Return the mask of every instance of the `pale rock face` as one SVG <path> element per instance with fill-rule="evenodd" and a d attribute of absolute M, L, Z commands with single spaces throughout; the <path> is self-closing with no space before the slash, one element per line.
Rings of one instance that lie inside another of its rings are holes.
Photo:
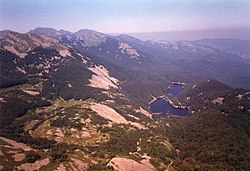
<path fill-rule="evenodd" d="M 107 165 L 107 166 L 111 166 L 115 169 L 113 170 L 122 171 L 135 171 L 139 170 L 144 171 L 153 171 L 154 169 L 154 168 L 150 163 L 146 161 L 142 161 L 142 163 L 137 162 L 131 159 L 115 157 L 115 158 L 112 159 Z"/>
<path fill-rule="evenodd" d="M 97 46 L 101 44 L 102 43 L 106 42 L 107 38 L 107 35 L 98 33 L 99 32 L 92 31 L 88 31 L 88 30 L 83 34 L 79 34 L 78 36 L 78 40 L 81 41 L 82 46 L 89 47 L 93 46 Z"/>
<path fill-rule="evenodd" d="M 108 120 L 109 120 L 114 123 L 118 123 L 119 125 L 119 123 L 130 124 L 130 125 L 138 128 L 139 129 L 148 129 L 148 128 L 141 124 L 140 123 L 128 121 L 122 116 L 118 113 L 112 108 L 106 105 L 100 104 L 94 104 L 95 105 L 91 106 L 91 109 L 99 115 L 104 118 Z"/>
<path fill-rule="evenodd" d="M 63 50 L 59 50 L 59 54 L 64 57 L 71 56 L 71 53 L 67 50 L 69 49 L 65 49 Z"/>
<path fill-rule="evenodd" d="M 28 54 L 27 53 L 23 53 L 19 52 L 12 46 L 4 46 L 4 50 L 5 49 L 15 54 L 21 58 L 26 58 L 24 57 Z"/>
<path fill-rule="evenodd" d="M 237 107 L 240 109 L 244 109 L 245 108 L 241 105 Z"/>
<path fill-rule="evenodd" d="M 0 102 L 4 103 L 8 102 L 6 101 L 2 98 L 0 96 Z"/>
<path fill-rule="evenodd" d="M 36 151 L 34 149 L 27 145 L 23 143 L 19 143 L 13 140 L 2 137 L 0 137 L 1 140 L 9 144 L 15 149 L 21 149 L 25 151 L 32 151 L 30 150 Z"/>
<path fill-rule="evenodd" d="M 139 118 L 133 115 L 128 114 L 128 116 L 137 120 L 141 120 Z"/>
<path fill-rule="evenodd" d="M 66 171 L 66 168 L 63 163 L 60 163 L 58 167 L 57 167 L 55 171 Z"/>
<path fill-rule="evenodd" d="M 28 171 L 39 170 L 41 167 L 49 164 L 49 158 L 44 158 L 46 159 L 39 160 L 33 163 L 27 163 L 20 165 L 22 166 L 17 166 L 17 169 L 20 170 Z"/>
<path fill-rule="evenodd" d="M 99 115 L 104 118 L 109 120 L 115 123 L 123 123 L 127 124 L 128 122 L 128 121 L 113 109 L 110 107 L 106 105 L 99 104 L 95 104 L 90 108 L 94 111 Z"/>
<path fill-rule="evenodd" d="M 83 162 L 83 161 L 76 158 L 71 158 L 71 159 L 77 167 L 78 169 L 83 170 L 87 170 L 88 166 L 88 164 Z"/>
<path fill-rule="evenodd" d="M 236 96 L 239 100 L 241 100 L 243 96 L 244 95 L 238 94 L 240 95 Z"/>
<path fill-rule="evenodd" d="M 107 90 L 109 90 L 111 86 L 112 87 L 118 89 L 118 79 L 115 78 L 109 75 L 109 72 L 105 67 L 101 66 L 96 66 L 95 64 L 95 67 L 87 68 L 91 71 L 96 74 L 93 74 L 91 79 L 89 79 L 90 83 L 88 86 L 102 89 Z"/>
<path fill-rule="evenodd" d="M 81 134 L 81 138 L 86 138 L 91 137 L 91 136 L 90 132 L 86 131 L 83 131 Z"/>
<path fill-rule="evenodd" d="M 148 128 L 141 124 L 136 122 L 133 122 L 129 121 L 129 123 L 133 126 L 138 128 L 139 129 L 148 129 Z"/>
<path fill-rule="evenodd" d="M 136 50 L 131 46 L 123 42 L 120 42 L 119 45 L 119 50 L 120 48 L 122 53 L 126 53 L 132 57 L 134 58 L 138 58 L 140 56 Z"/>
<path fill-rule="evenodd" d="M 52 135 L 53 134 L 52 130 L 48 130 L 46 134 L 48 135 Z"/>
<path fill-rule="evenodd" d="M 40 94 L 40 92 L 28 90 L 24 90 L 22 91 L 30 95 L 35 96 Z"/>
<path fill-rule="evenodd" d="M 25 159 L 25 154 L 21 153 L 18 153 L 12 156 L 15 161 L 18 162 L 19 162 Z"/>
<path fill-rule="evenodd" d="M 138 113 L 140 113 L 152 119 L 152 114 L 151 114 L 147 111 L 141 107 L 140 108 L 140 109 L 135 111 Z"/>
<path fill-rule="evenodd" d="M 4 44 L 2 48 L 7 50 L 15 54 L 21 58 L 25 58 L 28 52 L 32 51 L 35 48 L 39 46 L 40 47 L 48 48 L 50 47 L 57 50 L 61 56 L 65 57 L 70 56 L 71 56 L 71 53 L 69 51 L 67 46 L 63 44 L 52 38 L 43 35 L 29 34 L 31 33 L 26 34 L 22 34 L 11 32 L 4 37 L 3 38 L 2 42 L 4 42 Z"/>
<path fill-rule="evenodd" d="M 55 141 L 60 143 L 61 142 L 63 141 L 64 135 L 63 131 L 59 128 L 57 128 L 54 133 L 55 137 L 56 135 Z"/>
<path fill-rule="evenodd" d="M 26 74 L 26 71 L 23 69 L 17 66 L 16 69 L 18 71 L 24 73 L 22 74 Z"/>
<path fill-rule="evenodd" d="M 224 98 L 222 97 L 218 97 L 218 98 L 213 100 L 212 103 L 215 104 L 223 104 L 223 102 Z"/>

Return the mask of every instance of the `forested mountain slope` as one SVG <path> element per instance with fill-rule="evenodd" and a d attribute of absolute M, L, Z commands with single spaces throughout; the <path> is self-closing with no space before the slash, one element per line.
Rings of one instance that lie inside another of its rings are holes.
<path fill-rule="evenodd" d="M 77 170 L 121 170 L 123 166 L 127 171 L 133 168 L 137 170 L 249 170 L 250 102 L 249 78 L 250 74 L 248 53 L 243 54 L 245 48 L 234 50 L 239 47 L 232 43 L 228 46 L 228 41 L 221 40 L 179 41 L 175 42 L 161 41 L 143 41 L 126 35 L 112 36 L 86 29 L 73 33 L 63 30 L 58 31 L 54 29 L 44 28 L 37 28 L 25 34 L 8 31 L 2 31 L 0 35 L 0 72 L 0 164 L 0 170 Z M 173 101 L 173 103 L 188 107 L 188 115 L 163 117 L 149 110 L 149 103 L 158 98 L 163 97 Z M 167 93 L 167 89 L 172 83 L 177 82 L 185 83 L 179 97 Z M 241 44 L 245 41 L 231 40 Z M 234 88 L 239 86 L 246 87 L 246 89 Z"/>

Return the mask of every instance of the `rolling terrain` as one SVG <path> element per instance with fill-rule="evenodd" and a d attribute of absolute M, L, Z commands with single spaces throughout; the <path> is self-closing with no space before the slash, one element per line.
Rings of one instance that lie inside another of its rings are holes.
<path fill-rule="evenodd" d="M 127 35 L 112 36 L 95 31 L 84 29 L 74 33 L 66 31 L 40 27 L 23 34 L 11 31 L 0 31 L 0 38 L 0 166 L 0 170 L 168 170 L 172 171 L 185 170 L 249 170 L 250 150 L 249 146 L 250 126 L 250 59 L 249 40 L 225 39 L 206 39 L 194 41 L 175 41 L 155 40 L 143 41 Z M 149 110 L 149 103 L 157 97 L 167 97 L 175 104 L 180 104 L 188 107 L 189 114 L 181 117 L 161 117 Z M 177 98 L 167 93 L 167 87 L 174 81 L 185 82 L 185 87 Z"/>

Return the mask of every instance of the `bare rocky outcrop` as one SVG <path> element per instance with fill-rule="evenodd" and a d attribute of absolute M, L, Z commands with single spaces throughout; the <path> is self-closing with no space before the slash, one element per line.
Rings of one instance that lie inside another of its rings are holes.
<path fill-rule="evenodd" d="M 76 165 L 78 169 L 82 170 L 86 170 L 89 166 L 88 164 L 83 162 L 83 161 L 76 158 L 71 158 L 71 159 L 74 163 L 75 167 Z"/>
<path fill-rule="evenodd" d="M 132 56 L 130 57 L 137 58 L 140 56 L 136 50 L 137 49 L 135 49 L 131 46 L 126 43 L 122 42 L 120 42 L 119 45 L 119 50 L 120 48 L 122 53 L 127 53 L 127 54 Z"/>
<path fill-rule="evenodd" d="M 30 171 L 38 170 L 43 166 L 44 166 L 48 165 L 50 160 L 48 159 L 50 158 L 44 158 L 46 159 L 39 160 L 33 163 L 26 163 L 19 166 L 17 166 L 18 171 L 19 170 Z"/>
<path fill-rule="evenodd" d="M 212 101 L 213 104 L 219 104 L 219 105 L 223 104 L 224 97 L 223 99 L 223 97 L 219 97 L 213 100 Z"/>
<path fill-rule="evenodd" d="M 19 143 L 13 140 L 2 137 L 0 137 L 0 141 L 1 140 L 13 146 L 13 148 L 17 149 L 21 149 L 25 151 L 29 151 L 33 150 L 36 151 L 34 149 L 27 145 L 23 143 Z"/>
<path fill-rule="evenodd" d="M 35 95 L 39 95 L 40 93 L 40 92 L 28 90 L 23 90 L 23 92 L 27 93 L 27 94 L 35 96 Z"/>
<path fill-rule="evenodd" d="M 55 141 L 59 143 L 63 141 L 64 135 L 63 131 L 59 128 L 57 128 L 54 133 L 55 137 L 56 135 Z"/>
<path fill-rule="evenodd" d="M 81 138 L 86 138 L 91 137 L 91 135 L 89 131 L 84 131 L 82 132 L 81 133 Z"/>
<path fill-rule="evenodd" d="M 129 121 L 129 123 L 133 126 L 138 128 L 139 129 L 148 129 L 148 128 L 141 124 L 136 122 L 133 122 Z"/>
<path fill-rule="evenodd" d="M 89 79 L 90 84 L 88 84 L 88 86 L 102 89 L 107 90 L 108 90 L 112 87 L 117 89 L 118 87 L 118 79 L 115 78 L 109 75 L 109 72 L 105 67 L 101 66 L 96 66 L 95 64 L 95 67 L 89 67 L 88 69 L 94 73 L 91 79 Z"/>
<path fill-rule="evenodd" d="M 128 116 L 139 121 L 141 119 L 133 115 L 129 114 L 128 115 Z"/>
<path fill-rule="evenodd" d="M 140 113 L 152 119 L 152 114 L 151 114 L 147 111 L 141 107 L 140 108 L 140 109 L 135 111 L 138 113 Z"/>
<path fill-rule="evenodd" d="M 4 43 L 2 48 L 7 50 L 15 54 L 21 58 L 25 58 L 28 54 L 28 52 L 32 51 L 34 48 L 38 47 L 42 47 L 47 48 L 52 47 L 59 51 L 59 54 L 64 57 L 69 56 L 71 56 L 71 54 L 68 49 L 69 49 L 69 47 L 65 45 L 54 39 L 44 35 L 39 35 L 30 33 L 26 34 L 22 34 L 14 32 L 7 32 L 9 33 L 2 37 L 5 43 Z"/>
<path fill-rule="evenodd" d="M 28 53 L 23 53 L 19 52 L 12 46 L 4 46 L 4 50 L 5 49 L 17 55 L 18 56 L 20 56 L 20 58 L 24 58 L 27 54 Z"/>
<path fill-rule="evenodd" d="M 64 57 L 71 56 L 71 54 L 68 49 L 63 49 L 65 50 L 59 50 L 59 54 Z"/>
<path fill-rule="evenodd" d="M 2 98 L 0 96 L 0 102 L 5 103 L 7 102 Z"/>
<path fill-rule="evenodd" d="M 115 169 L 113 170 L 122 171 L 153 171 L 154 169 L 154 167 L 149 163 L 147 159 L 143 160 L 142 163 L 137 162 L 131 159 L 115 157 L 107 164 L 107 166 L 111 166 Z"/>
<path fill-rule="evenodd" d="M 110 107 L 106 105 L 100 104 L 93 104 L 95 105 L 91 106 L 91 109 L 97 113 L 99 115 L 104 118 L 116 123 L 123 123 L 127 124 L 128 122 L 128 121 L 113 109 Z"/>
<path fill-rule="evenodd" d="M 26 155 L 22 153 L 18 153 L 12 156 L 15 161 L 18 162 L 19 162 L 25 159 Z"/>
<path fill-rule="evenodd" d="M 64 164 L 60 163 L 58 167 L 57 167 L 55 171 L 66 171 L 66 166 L 65 168 Z"/>

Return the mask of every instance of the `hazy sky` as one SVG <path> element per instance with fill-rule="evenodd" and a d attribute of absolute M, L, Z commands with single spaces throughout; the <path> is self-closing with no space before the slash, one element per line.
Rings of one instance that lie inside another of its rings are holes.
<path fill-rule="evenodd" d="M 20 32 L 26 32 L 37 27 L 51 27 L 57 29 L 64 29 L 74 32 L 83 28 L 93 29 L 99 31 L 107 33 L 151 32 L 164 31 L 192 30 L 231 28 L 250 28 L 250 0 L 0 0 L 0 30 L 8 29 Z"/>

